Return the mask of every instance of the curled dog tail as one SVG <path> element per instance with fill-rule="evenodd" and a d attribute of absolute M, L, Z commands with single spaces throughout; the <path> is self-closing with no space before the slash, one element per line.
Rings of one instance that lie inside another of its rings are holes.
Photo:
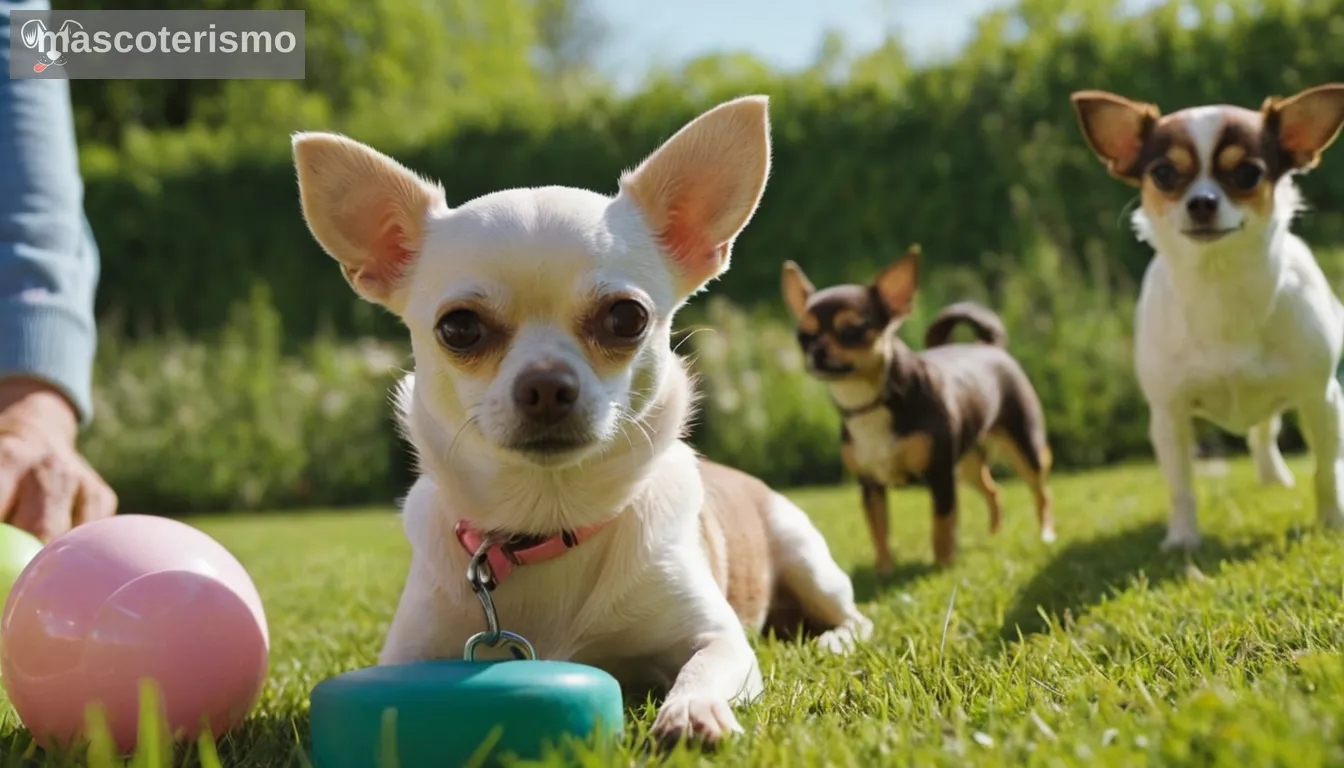
<path fill-rule="evenodd" d="M 947 306 L 935 317 L 925 333 L 925 347 L 930 348 L 946 344 L 956 326 L 962 322 L 970 326 L 980 341 L 993 346 L 1005 347 L 1007 342 L 1006 330 L 1002 322 L 993 311 L 972 302 L 959 302 Z"/>

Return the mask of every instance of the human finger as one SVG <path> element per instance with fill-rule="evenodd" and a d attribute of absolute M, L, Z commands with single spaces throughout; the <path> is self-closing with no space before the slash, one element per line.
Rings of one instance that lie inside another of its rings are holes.
<path fill-rule="evenodd" d="M 69 462 L 54 454 L 48 454 L 32 465 L 19 483 L 12 524 L 28 531 L 46 543 L 71 529 L 72 513 L 78 485 L 78 480 Z"/>
<path fill-rule="evenodd" d="M 76 527 L 83 524 L 113 516 L 117 512 L 118 498 L 115 492 L 87 462 L 81 459 L 82 469 L 80 473 L 79 486 L 73 509 L 72 525 Z"/>
<path fill-rule="evenodd" d="M 15 511 L 15 503 L 20 483 L 37 457 L 37 452 L 21 439 L 11 435 L 0 435 L 0 520 L 10 521 Z"/>

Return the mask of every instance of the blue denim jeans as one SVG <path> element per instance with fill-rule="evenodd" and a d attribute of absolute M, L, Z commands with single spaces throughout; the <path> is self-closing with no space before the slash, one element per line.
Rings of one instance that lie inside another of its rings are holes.
<path fill-rule="evenodd" d="M 47 10 L 49 0 L 0 0 L 0 145 L 0 378 L 23 376 L 42 380 L 60 390 L 74 405 L 83 424 L 92 416 L 91 380 L 96 341 L 93 302 L 100 271 L 100 256 L 83 208 L 83 184 L 79 169 L 69 85 L 65 80 L 9 80 L 10 13 L 15 10 Z"/>

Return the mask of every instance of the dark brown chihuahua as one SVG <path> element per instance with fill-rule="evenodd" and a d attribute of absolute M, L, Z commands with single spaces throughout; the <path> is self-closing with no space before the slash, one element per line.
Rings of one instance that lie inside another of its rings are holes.
<path fill-rule="evenodd" d="M 893 569 L 888 540 L 887 488 L 919 480 L 928 485 L 933 499 L 933 550 L 938 564 L 950 564 L 956 550 L 957 478 L 977 489 L 988 503 L 991 533 L 1000 528 L 1000 492 L 987 466 L 992 452 L 1006 458 L 1034 492 L 1042 541 L 1055 539 L 1048 477 L 1052 461 L 1039 397 L 1019 364 L 1005 349 L 1006 333 L 997 315 L 968 301 L 943 308 L 925 333 L 926 350 L 916 353 L 900 340 L 896 332 L 911 311 L 916 290 L 920 249 L 917 245 L 878 274 L 871 285 L 837 285 L 817 291 L 795 262 L 784 263 L 782 293 L 798 323 L 798 339 L 810 374 L 827 384 L 842 417 L 842 458 L 860 481 L 864 510 L 876 549 L 876 571 L 883 576 Z M 954 329 L 961 322 L 971 327 L 981 343 L 948 343 Z"/>

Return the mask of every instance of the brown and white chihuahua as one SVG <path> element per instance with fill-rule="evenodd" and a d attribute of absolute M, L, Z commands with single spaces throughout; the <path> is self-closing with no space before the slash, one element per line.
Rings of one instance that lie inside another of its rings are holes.
<path fill-rule="evenodd" d="M 1267 97 L 1257 110 L 1225 104 L 1196 105 L 1163 114 L 1156 105 L 1097 90 L 1076 92 L 1071 99 L 1085 140 L 1112 176 L 1137 189 L 1142 203 L 1132 216 L 1134 230 L 1155 251 L 1144 277 L 1135 316 L 1135 363 L 1138 382 L 1150 408 L 1149 438 L 1169 489 L 1169 521 L 1164 550 L 1191 550 L 1201 544 L 1194 489 L 1193 419 L 1200 418 L 1247 439 L 1262 484 L 1289 486 L 1296 484 L 1276 444 L 1283 411 L 1295 409 L 1314 455 L 1316 517 L 1323 527 L 1344 529 L 1344 393 L 1336 374 L 1344 347 L 1344 308 L 1306 243 L 1290 229 L 1303 204 L 1294 179 L 1316 167 L 1344 127 L 1344 82 L 1310 88 L 1287 98 Z"/>
<path fill-rule="evenodd" d="M 988 503 L 992 533 L 1000 528 L 1000 492 L 989 471 L 990 448 L 998 448 L 1033 489 L 1043 541 L 1053 542 L 1052 494 L 1048 482 L 1051 460 L 1041 403 L 1022 367 L 1005 349 L 1006 334 L 1000 320 L 990 311 L 967 301 L 947 306 L 926 331 L 926 350 L 916 353 L 898 338 L 898 330 L 911 311 L 917 285 L 919 246 L 913 246 L 906 255 L 881 271 L 870 285 L 846 284 L 816 290 L 795 262 L 784 263 L 782 293 L 798 324 L 797 336 L 810 374 L 827 384 L 842 417 L 842 456 L 848 468 L 859 478 L 865 512 L 876 550 L 876 572 L 885 576 L 893 567 L 888 541 L 887 489 L 923 478 L 933 498 L 933 550 L 938 564 L 950 564 L 956 551 L 957 476 L 980 492 Z M 956 324 L 967 323 L 982 343 L 947 343 Z"/>

